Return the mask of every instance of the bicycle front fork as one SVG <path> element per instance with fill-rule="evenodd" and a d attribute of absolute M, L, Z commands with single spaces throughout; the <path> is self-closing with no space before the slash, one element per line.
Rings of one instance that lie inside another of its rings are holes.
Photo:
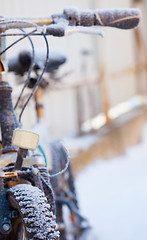
<path fill-rule="evenodd" d="M 14 129 L 20 126 L 16 118 L 13 107 L 12 102 L 12 96 L 11 98 L 12 89 L 8 83 L 9 82 L 4 81 L 0 81 L 0 121 L 2 137 L 2 153 L 4 153 L 16 150 L 16 148 L 12 146 L 11 141 L 12 143 L 12 138 Z"/>

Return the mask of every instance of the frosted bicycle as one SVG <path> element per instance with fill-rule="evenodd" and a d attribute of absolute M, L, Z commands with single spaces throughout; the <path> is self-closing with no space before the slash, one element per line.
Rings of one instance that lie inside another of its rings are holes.
<path fill-rule="evenodd" d="M 81 32 L 91 34 L 102 35 L 102 31 L 92 26 L 107 26 L 125 29 L 132 29 L 138 25 L 140 17 L 140 11 L 136 9 L 110 9 L 112 10 L 80 11 L 72 8 L 70 9 L 65 9 L 62 14 L 54 14 L 44 22 L 44 20 L 32 19 L 8 19 L 2 16 L 0 23 L 1 56 L 7 50 L 19 41 L 27 37 L 42 35 L 45 41 L 46 47 L 46 59 L 43 68 L 34 85 L 31 93 L 23 106 L 18 120 L 17 120 L 12 103 L 11 93 L 12 89 L 6 80 L 4 73 L 5 69 L 3 61 L 0 61 L 0 67 L 1 71 L 0 80 L 0 118 L 2 141 L 2 145 L 0 161 L 0 239 L 15 239 L 19 240 L 32 239 L 59 239 L 59 230 L 61 234 L 60 239 L 68 239 L 66 232 L 67 230 L 63 220 L 62 228 L 57 229 L 56 218 L 56 210 L 54 194 L 54 188 L 50 182 L 50 175 L 45 165 L 43 158 L 36 154 L 35 150 L 38 145 L 39 136 L 35 133 L 23 129 L 21 125 L 21 116 L 30 99 L 37 89 L 47 66 L 49 58 L 49 46 L 45 35 L 51 35 L 57 37 L 62 37 L 69 33 Z M 21 36 L 16 42 L 4 49 L 3 46 L 4 37 L 15 36 Z M 64 199 L 56 193 L 56 197 L 60 205 L 60 211 L 65 203 Z M 28 84 L 33 65 L 33 60 L 31 66 L 28 72 L 28 76 L 23 89 L 23 91 Z M 76 232 L 71 236 L 75 239 L 81 239 Z M 57 173 L 53 176 L 60 176 Z M 20 28 L 20 32 L 15 30 Z M 7 31 L 11 28 L 11 32 Z M 57 179 L 56 183 L 60 182 Z"/>
<path fill-rule="evenodd" d="M 51 178 L 51 182 L 53 189 L 55 193 L 56 213 L 57 219 L 56 218 L 58 229 L 61 231 L 60 238 L 65 239 L 64 235 L 73 234 L 75 231 L 79 236 L 83 230 L 90 228 L 87 221 L 84 217 L 82 217 L 79 211 L 78 203 L 72 170 L 71 164 L 68 160 L 68 155 L 66 150 L 62 144 L 60 139 L 53 140 L 49 140 L 48 130 L 44 122 L 44 110 L 43 97 L 44 91 L 51 91 L 53 83 L 62 85 L 62 78 L 68 75 L 71 72 L 69 71 L 61 75 L 57 73 L 59 69 L 66 61 L 66 55 L 62 52 L 56 49 L 53 49 L 50 55 L 50 62 L 49 60 L 45 73 L 46 71 L 47 76 L 43 77 L 34 96 L 36 113 L 37 117 L 37 123 L 34 127 L 33 130 L 37 129 L 37 131 L 43 140 L 40 143 L 38 147 L 41 151 L 45 159 L 46 165 L 51 174 L 55 174 L 58 170 L 59 173 L 62 169 L 64 169 L 68 161 L 68 167 L 65 172 L 56 177 Z M 15 72 L 16 79 L 18 75 L 18 84 L 20 84 L 22 84 L 25 74 L 29 69 L 31 64 L 32 58 L 31 51 L 27 49 L 23 49 L 16 55 L 8 60 L 8 72 Z M 30 80 L 28 84 L 28 88 L 33 88 L 37 80 L 38 75 L 38 71 L 41 70 L 45 60 L 45 54 L 43 49 L 41 49 L 41 53 L 37 51 L 39 49 L 35 49 L 35 55 L 33 71 L 34 73 Z M 64 231 L 64 225 L 63 210 L 63 206 L 65 206 L 69 209 L 70 213 L 69 219 L 71 220 L 72 224 L 72 230 L 68 228 L 68 233 Z M 46 156 L 46 151 L 48 151 L 48 147 L 50 149 L 51 157 Z M 44 146 L 43 142 L 46 142 L 46 146 Z M 19 79 L 21 77 L 22 79 L 21 83 Z M 51 161 L 48 164 L 48 159 Z M 19 104 L 22 105 L 22 102 Z"/>

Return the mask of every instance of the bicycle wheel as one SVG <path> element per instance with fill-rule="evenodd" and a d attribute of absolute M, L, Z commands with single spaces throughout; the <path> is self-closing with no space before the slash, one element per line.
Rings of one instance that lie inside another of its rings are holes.
<path fill-rule="evenodd" d="M 68 167 L 67 172 L 64 173 L 64 175 L 65 183 L 67 187 L 67 191 L 72 194 L 71 195 L 72 200 L 74 203 L 77 209 L 79 209 L 79 207 L 77 197 L 75 185 L 74 181 L 74 177 L 73 176 L 71 164 L 70 165 L 70 162 Z M 65 164 L 65 159 L 62 159 L 62 169 Z"/>
<path fill-rule="evenodd" d="M 17 209 L 19 213 L 19 217 L 16 219 L 12 220 L 12 230 L 10 234 L 7 239 L 24 240 L 38 240 L 42 239 L 51 240 L 58 240 L 59 238 L 59 232 L 55 230 L 56 226 L 55 218 L 53 214 L 50 210 L 50 207 L 44 194 L 40 189 L 31 185 L 25 184 L 19 184 L 9 189 L 7 194 L 8 202 L 10 206 L 10 209 Z"/>
<path fill-rule="evenodd" d="M 79 210 L 75 187 L 74 183 L 74 179 L 72 173 L 72 169 L 70 163 L 65 173 L 63 173 L 53 178 L 51 178 L 51 182 L 54 190 L 55 192 L 56 198 L 60 197 L 70 202 L 74 207 L 78 211 Z M 69 209 L 68 216 L 67 215 L 64 208 L 65 202 L 60 202 L 56 200 L 56 211 L 57 223 L 59 224 L 60 234 L 60 240 L 66 240 L 70 239 L 71 240 L 75 240 L 74 235 L 70 233 L 69 235 L 69 233 L 76 220 L 74 215 Z M 62 146 L 59 140 L 55 140 L 57 141 L 50 142 L 50 148 L 52 156 L 52 167 L 51 174 L 56 174 L 54 173 L 59 172 L 66 167 L 67 160 L 68 157 L 66 149 Z M 69 224 L 67 224 L 67 220 Z"/>
<path fill-rule="evenodd" d="M 73 177 L 71 164 L 69 162 L 69 165 L 65 173 L 62 174 L 53 178 L 51 178 L 51 182 L 54 190 L 58 193 L 62 190 L 62 194 L 64 191 L 64 193 L 68 195 L 68 196 L 74 203 L 78 210 L 78 202 L 76 194 L 76 191 L 74 183 L 74 179 Z M 52 158 L 52 169 L 50 172 L 51 174 L 55 174 L 57 172 L 61 171 L 65 166 L 67 162 L 68 155 L 66 150 L 60 142 L 59 140 L 55 140 L 55 141 L 50 142 L 50 147 Z"/>

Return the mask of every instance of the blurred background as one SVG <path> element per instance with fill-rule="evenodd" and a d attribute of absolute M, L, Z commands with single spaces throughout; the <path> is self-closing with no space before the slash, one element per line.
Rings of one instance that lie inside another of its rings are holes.
<path fill-rule="evenodd" d="M 58 71 L 59 76 L 63 76 L 61 81 L 57 81 L 51 88 L 44 89 L 43 100 L 45 111 L 44 123 L 47 128 L 49 138 L 53 139 L 58 137 L 63 138 L 70 155 L 76 180 L 76 184 L 82 212 L 89 220 L 93 228 L 94 237 L 90 240 L 96 239 L 105 240 L 115 239 L 119 240 L 123 239 L 134 240 L 140 239 L 143 240 L 147 239 L 147 192 L 146 188 L 147 178 L 147 149 L 146 145 L 147 137 L 146 125 L 147 113 L 147 56 L 146 45 L 147 41 L 146 26 L 147 18 L 146 14 L 147 8 L 147 1 L 143 0 L 71 0 L 67 1 L 29 0 L 0 0 L 1 10 L 1 16 L 34 17 L 48 17 L 54 13 L 61 13 L 65 7 L 75 6 L 80 10 L 85 9 L 108 8 L 118 8 L 137 7 L 141 9 L 142 13 L 142 19 L 139 27 L 133 30 L 126 31 L 112 28 L 103 28 L 105 34 L 103 38 L 86 34 L 76 34 L 61 38 L 48 37 L 50 49 L 57 49 L 67 56 L 67 61 Z M 22 119 L 24 127 L 32 129 L 36 121 L 36 114 L 33 100 L 31 100 L 24 114 Z M 21 48 L 27 49 L 30 48 L 28 40 L 24 40 L 15 47 L 8 51 L 7 56 L 10 58 L 18 54 Z M 33 39 L 36 48 L 43 52 L 45 47 L 44 41 L 40 36 Z M 13 93 L 14 103 L 20 90 L 19 86 L 15 86 Z M 13 74 L 8 74 L 9 82 L 15 85 L 16 76 Z M 11 43 L 13 38 L 7 38 L 7 44 Z"/>

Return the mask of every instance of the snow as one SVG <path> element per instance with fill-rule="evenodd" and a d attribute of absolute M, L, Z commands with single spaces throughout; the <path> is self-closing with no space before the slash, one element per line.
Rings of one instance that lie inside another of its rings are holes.
<path fill-rule="evenodd" d="M 137 145 L 127 149 L 124 155 L 114 158 L 110 160 L 98 159 L 93 163 L 82 171 L 76 178 L 77 196 L 78 194 L 82 214 L 87 217 L 93 229 L 93 232 L 98 240 L 147 240 L 147 125 L 143 128 L 142 141 Z"/>

